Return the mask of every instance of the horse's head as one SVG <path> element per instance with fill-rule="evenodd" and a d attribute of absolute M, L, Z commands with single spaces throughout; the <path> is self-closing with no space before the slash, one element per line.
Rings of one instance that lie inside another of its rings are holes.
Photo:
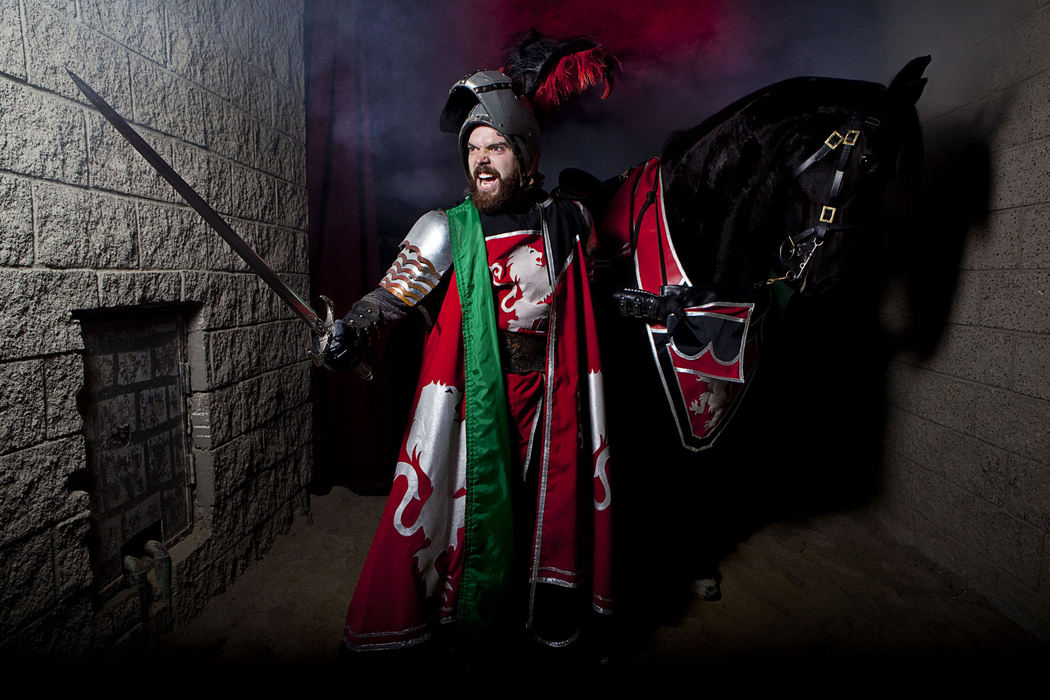
<path fill-rule="evenodd" d="M 692 280 L 742 287 L 782 278 L 795 291 L 818 296 L 850 277 L 855 261 L 875 255 L 874 237 L 862 232 L 872 222 L 887 183 L 913 170 L 921 152 L 921 137 L 914 105 L 926 82 L 922 75 L 930 57 L 912 60 L 887 87 L 869 82 L 823 78 L 795 78 L 771 85 L 736 101 L 691 130 L 673 135 L 665 147 L 661 165 L 668 225 L 680 257 Z"/>
<path fill-rule="evenodd" d="M 870 228 L 886 186 L 895 179 L 906 184 L 915 176 L 921 156 L 921 134 L 914 106 L 926 82 L 922 75 L 931 57 L 912 59 L 887 87 L 853 81 L 832 81 L 836 86 L 830 101 L 799 123 L 798 136 L 788 139 L 790 150 L 779 177 L 785 194 L 795 205 L 785 202 L 791 221 L 776 251 L 779 272 L 797 292 L 817 296 L 837 288 L 844 279 L 855 277 L 859 264 L 876 256 L 878 248 Z"/>

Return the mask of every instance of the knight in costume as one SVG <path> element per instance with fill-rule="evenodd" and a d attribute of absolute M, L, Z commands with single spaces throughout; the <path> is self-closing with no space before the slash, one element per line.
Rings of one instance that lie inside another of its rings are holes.
<path fill-rule="evenodd" d="M 457 207 L 425 213 L 406 235 L 399 254 L 376 289 L 361 299 L 333 329 L 328 365 L 335 370 L 353 366 L 380 327 L 400 320 L 422 301 L 445 290 L 439 313 L 427 340 L 411 418 L 400 451 L 392 491 L 348 611 L 343 641 L 352 650 L 407 648 L 425 641 L 445 622 L 475 638 L 525 628 L 536 641 L 552 646 L 572 645 L 585 621 L 584 608 L 605 616 L 612 611 L 610 539 L 612 497 L 600 361 L 584 256 L 593 234 L 589 213 L 578 202 L 544 193 L 539 173 L 539 127 L 521 84 L 501 71 L 476 71 L 453 86 L 440 121 L 442 130 L 459 134 L 460 155 L 471 195 Z"/>

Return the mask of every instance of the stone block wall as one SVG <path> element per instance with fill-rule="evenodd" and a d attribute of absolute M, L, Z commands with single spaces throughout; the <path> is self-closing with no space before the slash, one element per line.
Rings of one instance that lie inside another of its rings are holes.
<path fill-rule="evenodd" d="M 1050 223 L 1050 44 L 1050 4 L 1043 0 L 1018 0 L 998 3 L 891 3 L 888 10 L 889 61 L 898 66 L 912 56 L 933 53 L 928 87 L 919 105 L 928 147 L 928 166 L 955 147 L 965 149 L 956 163 L 967 177 L 943 198 L 932 221 L 944 223 L 974 204 L 972 184 L 985 173 L 989 186 L 976 191 L 986 199 L 958 242 L 936 224 L 913 235 L 933 237 L 935 252 L 951 274 L 941 275 L 929 264 L 925 286 L 915 287 L 910 305 L 900 294 L 888 299 L 884 314 L 890 328 L 925 323 L 919 334 L 936 334 L 936 342 L 922 351 L 900 353 L 889 368 L 889 421 L 885 464 L 886 488 L 877 510 L 897 536 L 963 576 L 1009 618 L 1050 640 Z M 945 318 L 915 315 L 915 302 L 946 293 L 950 299 Z"/>
<path fill-rule="evenodd" d="M 306 505 L 304 486 L 310 470 L 309 335 L 302 325 L 150 167 L 82 97 L 64 70 L 70 67 L 115 107 L 302 296 L 307 293 L 304 89 L 301 0 L 0 0 L 0 537 L 0 653 L 65 657 L 117 651 L 191 616 L 255 560 Z M 93 536 L 83 401 L 85 347 L 76 313 L 145 306 L 176 308 L 187 330 L 184 347 L 187 476 L 194 509 L 192 529 L 169 549 L 174 563 L 173 603 L 154 596 L 146 621 L 131 590 L 100 601 L 88 546 Z"/>

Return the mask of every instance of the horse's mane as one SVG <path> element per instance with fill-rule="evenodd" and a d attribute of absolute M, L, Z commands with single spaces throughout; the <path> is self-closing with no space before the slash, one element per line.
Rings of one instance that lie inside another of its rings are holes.
<path fill-rule="evenodd" d="M 661 158 L 664 163 L 676 163 L 686 152 L 694 147 L 711 131 L 748 115 L 753 107 L 763 107 L 767 118 L 798 116 L 807 110 L 822 111 L 848 102 L 858 102 L 864 99 L 872 100 L 875 96 L 885 93 L 886 87 L 871 82 L 833 78 L 804 76 L 792 78 L 768 85 L 740 98 L 707 118 L 698 125 L 687 130 L 672 132 L 665 143 Z"/>

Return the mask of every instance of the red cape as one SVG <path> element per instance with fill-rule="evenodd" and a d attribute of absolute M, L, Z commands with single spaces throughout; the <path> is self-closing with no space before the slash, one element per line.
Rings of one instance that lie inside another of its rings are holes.
<path fill-rule="evenodd" d="M 455 620 L 456 600 L 463 567 L 466 433 L 462 420 L 464 380 L 460 298 L 453 278 L 433 329 L 427 341 L 411 421 L 403 441 L 392 491 L 348 611 L 344 634 L 345 643 L 356 649 L 400 648 L 427 640 L 434 624 Z M 611 497 L 601 369 L 596 332 L 581 247 L 577 239 L 574 252 L 557 275 L 548 342 L 548 373 L 545 404 L 554 408 L 543 416 L 534 530 L 528 568 L 530 588 L 540 584 L 590 588 L 593 609 L 601 613 L 611 613 Z"/>

